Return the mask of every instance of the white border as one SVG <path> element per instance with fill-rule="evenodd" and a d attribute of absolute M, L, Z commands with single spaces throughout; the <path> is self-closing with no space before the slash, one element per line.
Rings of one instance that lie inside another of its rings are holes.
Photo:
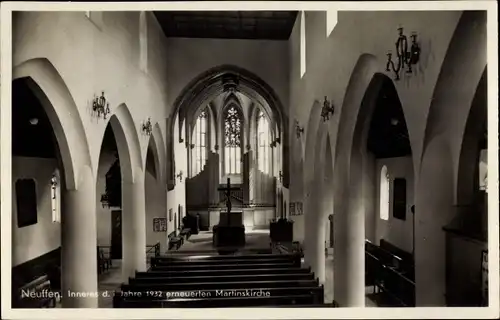
<path fill-rule="evenodd" d="M 35 318 L 40 319 L 119 319 L 123 318 L 146 319 L 184 318 L 191 319 L 241 319 L 250 318 L 299 319 L 312 318 L 317 319 L 340 318 L 439 318 L 443 319 L 462 318 L 499 318 L 499 258 L 498 152 L 488 152 L 489 198 L 489 236 L 488 240 L 489 256 L 489 308 L 483 308 L 304 308 L 245 308 L 205 309 L 61 309 L 11 310 L 10 288 L 11 252 L 11 143 L 11 107 L 2 107 L 0 112 L 1 149 L 0 170 L 3 183 L 1 186 L 2 238 L 2 248 L 10 248 L 2 251 L 2 318 L 15 319 Z M 1 2 L 1 106 L 10 106 L 12 69 L 11 50 L 11 11 L 117 11 L 180 10 L 282 10 L 293 10 L 322 11 L 329 10 L 370 11 L 390 11 L 487 10 L 488 54 L 488 132 L 493 133 L 498 132 L 498 56 L 497 5 L 496 1 L 470 1 L 366 2 L 287 2 L 283 1 L 227 2 L 141 2 L 101 3 L 95 2 L 79 3 Z M 495 134 L 489 134 L 488 150 L 498 150 L 498 141 Z"/>

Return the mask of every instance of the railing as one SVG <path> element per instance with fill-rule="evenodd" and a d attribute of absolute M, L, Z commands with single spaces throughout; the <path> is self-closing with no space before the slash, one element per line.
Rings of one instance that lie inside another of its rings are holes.
<path fill-rule="evenodd" d="M 151 258 L 160 256 L 161 252 L 161 249 L 160 242 L 158 242 L 154 245 L 146 245 L 146 256 L 147 262 L 150 262 Z"/>

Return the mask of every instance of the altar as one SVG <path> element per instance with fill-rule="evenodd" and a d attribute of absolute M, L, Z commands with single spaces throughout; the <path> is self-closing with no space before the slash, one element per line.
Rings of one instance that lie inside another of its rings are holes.
<path fill-rule="evenodd" d="M 245 245 L 245 228 L 242 222 L 242 212 L 231 212 L 232 206 L 230 196 L 230 191 L 237 190 L 240 188 L 231 187 L 229 177 L 227 183 L 227 187 L 219 189 L 225 191 L 226 199 L 225 198 L 226 210 L 220 213 L 220 219 L 218 224 L 213 227 L 213 246 L 217 248 L 224 247 L 241 247 Z"/>

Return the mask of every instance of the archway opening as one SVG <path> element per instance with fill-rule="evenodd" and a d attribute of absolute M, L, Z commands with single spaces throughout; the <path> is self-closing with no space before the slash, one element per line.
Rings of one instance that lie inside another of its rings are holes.
<path fill-rule="evenodd" d="M 112 273 L 120 274 L 123 264 L 124 244 L 123 237 L 126 236 L 123 229 L 123 193 L 122 186 L 123 176 L 115 133 L 110 122 L 108 122 L 104 134 L 101 146 L 97 175 L 96 196 L 96 212 L 97 240 L 99 260 L 98 266 L 99 280 L 101 282 L 105 281 Z M 112 285 L 119 285 L 118 281 Z"/>
<path fill-rule="evenodd" d="M 165 194 L 165 190 L 162 184 L 158 155 L 156 151 L 156 145 L 155 136 L 150 136 L 146 155 L 145 174 L 144 180 L 146 220 L 146 256 L 148 264 L 151 257 L 155 256 L 155 245 L 159 244 L 161 251 L 166 251 L 167 245 L 167 220 Z"/>
<path fill-rule="evenodd" d="M 391 79 L 381 73 L 375 73 L 362 100 L 355 127 L 350 163 L 350 189 L 348 219 L 348 233 L 357 234 L 355 244 L 364 240 L 368 255 L 354 249 L 348 254 L 350 263 L 357 263 L 366 268 L 364 285 L 368 298 L 367 303 L 382 306 L 398 306 L 395 302 L 385 301 L 387 294 L 368 291 L 377 276 L 372 257 L 377 258 L 382 249 L 402 259 L 393 265 L 404 275 L 404 282 L 410 292 L 415 290 L 413 283 L 414 279 L 414 221 L 410 208 L 414 201 L 413 187 L 414 183 L 414 172 L 411 145 L 403 109 L 395 87 Z M 414 295 L 409 293 L 405 304 L 414 305 Z"/>
<path fill-rule="evenodd" d="M 487 73 L 485 69 L 477 87 L 466 122 L 461 147 L 456 188 L 456 212 L 453 218 L 443 228 L 446 232 L 446 306 L 488 306 L 488 300 L 488 277 L 485 273 L 487 266 L 488 234 L 487 151 Z M 473 265 L 469 261 L 481 261 L 481 264 Z M 473 274 L 481 274 L 480 278 L 470 276 Z"/>
<path fill-rule="evenodd" d="M 44 94 L 37 83 L 30 77 L 16 79 L 12 83 L 12 238 L 12 292 L 18 292 L 21 287 L 35 280 L 42 284 L 44 279 L 50 281 L 51 289 L 59 292 L 62 288 L 62 273 L 61 250 L 62 242 L 61 223 L 64 219 L 64 213 L 62 209 L 66 187 L 65 180 L 65 169 L 62 161 L 60 148 L 54 130 L 54 124 L 50 121 L 45 108 L 52 108 L 52 105 L 43 105 L 48 101 L 41 101 L 35 91 Z M 26 300 L 14 293 L 12 299 L 12 307 L 26 308 Z M 44 261 L 44 265 L 39 268 L 33 268 L 34 260 Z M 60 307 L 62 301 L 58 300 L 56 305 Z"/>

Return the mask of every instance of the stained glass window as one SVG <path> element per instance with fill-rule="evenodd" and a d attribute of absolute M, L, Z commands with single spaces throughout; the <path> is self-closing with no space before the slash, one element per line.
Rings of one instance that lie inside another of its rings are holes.
<path fill-rule="evenodd" d="M 192 170 L 193 172 L 193 176 L 196 175 L 203 170 L 205 164 L 207 159 L 207 152 L 206 148 L 207 142 L 207 132 L 208 120 L 207 111 L 205 108 L 200 114 L 197 119 L 196 124 L 194 130 L 193 142 L 194 146 L 193 153 L 193 166 Z"/>
<path fill-rule="evenodd" d="M 263 112 L 260 110 L 257 119 L 257 146 L 258 146 L 257 150 L 258 168 L 261 172 L 266 173 L 270 173 L 270 149 L 271 137 L 270 132 L 269 123 Z"/>
<path fill-rule="evenodd" d="M 240 111 L 234 106 L 233 106 L 225 110 L 224 117 L 224 136 L 225 170 L 225 174 L 241 174 L 241 137 L 242 117 Z"/>

